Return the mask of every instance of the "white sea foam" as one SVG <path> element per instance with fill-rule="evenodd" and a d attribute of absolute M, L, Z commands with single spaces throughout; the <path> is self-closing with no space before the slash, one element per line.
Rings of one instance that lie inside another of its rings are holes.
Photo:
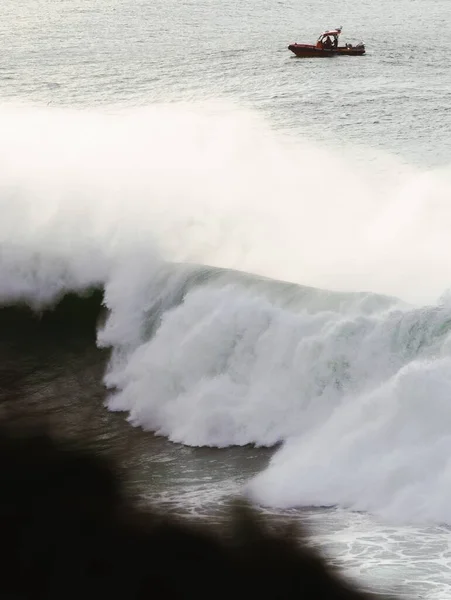
<path fill-rule="evenodd" d="M 435 305 L 436 298 L 449 286 L 450 170 L 419 172 L 388 160 L 383 175 L 371 164 L 365 168 L 333 150 L 320 148 L 305 140 L 288 140 L 275 133 L 256 115 L 222 106 L 166 105 L 112 113 L 0 106 L 0 298 L 4 303 L 24 299 L 35 307 L 51 301 L 63 292 L 103 284 L 110 317 L 99 335 L 99 344 L 115 349 L 105 382 L 113 390 L 108 402 L 111 409 L 129 411 L 131 422 L 189 445 L 285 444 L 268 469 L 250 484 L 249 492 L 260 502 L 278 506 L 337 503 L 397 518 L 451 520 L 445 496 L 449 479 L 450 313 L 448 298 Z M 194 282 L 192 266 L 171 266 L 172 261 L 236 268 L 288 281 L 349 292 L 363 290 L 394 295 L 417 305 L 391 304 L 375 295 L 333 297 L 298 291 L 267 281 L 255 286 L 228 273 Z"/>

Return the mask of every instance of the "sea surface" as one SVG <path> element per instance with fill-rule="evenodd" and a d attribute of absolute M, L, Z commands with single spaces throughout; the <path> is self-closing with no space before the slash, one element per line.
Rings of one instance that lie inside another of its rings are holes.
<path fill-rule="evenodd" d="M 31 419 L 44 418 L 62 435 L 79 435 L 120 459 L 141 496 L 172 511 L 216 520 L 224 515 L 230 499 L 243 494 L 266 513 L 307 524 L 317 545 L 362 585 L 418 598 L 449 599 L 451 586 L 451 76 L 449 71 L 451 6 L 448 0 L 349 1 L 123 0 L 3 0 L 0 24 L 0 411 Z M 343 41 L 366 43 L 366 56 L 297 60 L 286 48 L 291 42 L 314 42 L 323 29 L 343 26 Z"/>

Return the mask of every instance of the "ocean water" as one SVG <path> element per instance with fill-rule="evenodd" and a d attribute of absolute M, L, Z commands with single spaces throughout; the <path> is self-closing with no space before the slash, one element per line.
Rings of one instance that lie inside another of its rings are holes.
<path fill-rule="evenodd" d="M 174 510 L 217 518 L 232 495 L 244 494 L 265 511 L 308 523 L 316 542 L 353 577 L 367 585 L 425 598 L 447 598 L 450 592 L 451 370 L 450 234 L 451 230 L 451 80 L 447 63 L 451 43 L 443 32 L 451 16 L 450 3 L 440 0 L 318 2 L 154 1 L 5 0 L 0 28 L 0 166 L 0 391 L 3 411 L 42 411 L 59 431 L 78 432 L 117 452 L 143 496 Z M 366 42 L 367 55 L 322 60 L 293 58 L 287 44 L 314 41 L 323 29 L 342 25 L 345 40 Z"/>

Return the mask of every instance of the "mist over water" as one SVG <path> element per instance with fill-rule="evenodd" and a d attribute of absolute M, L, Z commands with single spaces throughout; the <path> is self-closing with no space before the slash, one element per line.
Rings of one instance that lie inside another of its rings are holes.
<path fill-rule="evenodd" d="M 9 275 L 3 278 L 3 296 L 27 294 L 31 297 L 51 296 L 56 289 L 107 281 L 111 269 L 128 255 L 148 261 L 158 254 L 162 260 L 192 262 L 242 270 L 292 282 L 345 291 L 366 291 L 393 295 L 414 303 L 433 302 L 448 288 L 449 244 L 448 240 L 450 169 L 420 170 L 403 166 L 393 157 L 390 168 L 378 173 L 377 162 L 365 166 L 307 140 L 289 138 L 277 133 L 257 114 L 221 104 L 197 105 L 176 104 L 109 112 L 3 106 L 0 110 L 0 159 L 4 166 L 0 180 L 2 267 Z"/>

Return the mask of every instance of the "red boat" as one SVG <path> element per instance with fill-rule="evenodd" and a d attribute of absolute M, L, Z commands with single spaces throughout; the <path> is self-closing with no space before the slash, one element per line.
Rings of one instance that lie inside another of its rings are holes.
<path fill-rule="evenodd" d="M 320 35 L 317 41 L 316 45 L 300 44 L 295 43 L 288 46 L 288 49 L 294 53 L 298 57 L 324 57 L 340 55 L 355 56 L 360 56 L 365 54 L 365 46 L 362 42 L 354 46 L 351 44 L 346 44 L 343 46 L 338 46 L 338 39 L 341 33 L 342 29 L 341 27 L 334 30 L 327 31 Z"/>

